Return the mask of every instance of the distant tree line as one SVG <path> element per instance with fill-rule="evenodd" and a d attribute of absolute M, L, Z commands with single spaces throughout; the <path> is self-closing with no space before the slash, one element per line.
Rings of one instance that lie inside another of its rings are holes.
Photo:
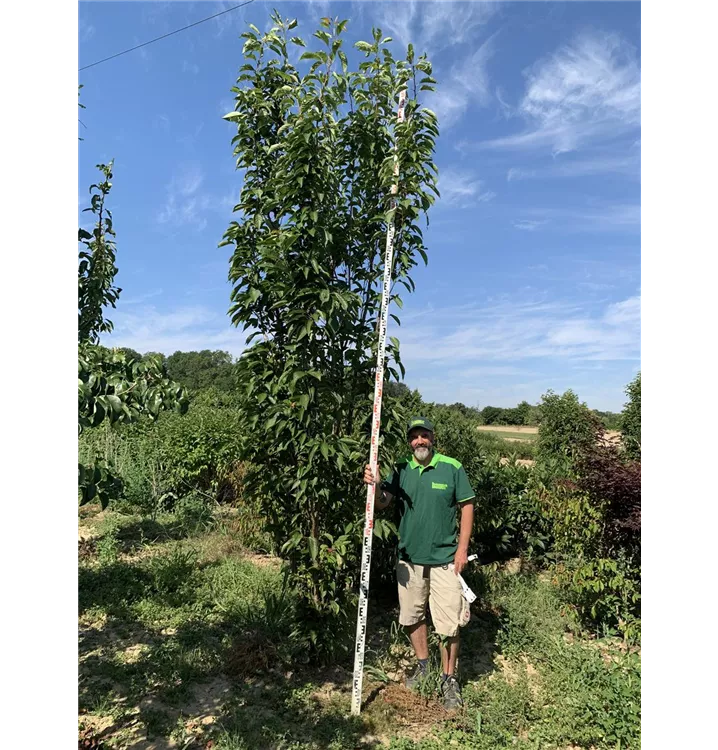
<path fill-rule="evenodd" d="M 184 352 L 177 351 L 168 356 L 155 352 L 140 353 L 130 348 L 123 347 L 119 349 L 129 358 L 146 361 L 149 357 L 158 358 L 164 363 L 169 377 L 186 388 L 191 393 L 197 393 L 212 388 L 224 393 L 230 393 L 235 389 L 234 359 L 229 352 L 208 350 Z M 539 426 L 541 419 L 541 408 L 539 404 L 532 405 L 524 399 L 515 407 L 486 406 L 481 409 L 458 402 L 441 406 L 484 425 L 511 426 Z M 621 414 L 608 411 L 592 410 L 606 430 L 621 430 Z M 412 391 L 405 383 L 390 382 L 385 390 L 388 394 L 399 397 L 408 396 Z M 637 379 L 638 385 L 633 387 L 638 393 L 638 408 L 640 412 L 640 374 Z M 419 402 L 424 402 L 418 391 L 413 391 Z"/>

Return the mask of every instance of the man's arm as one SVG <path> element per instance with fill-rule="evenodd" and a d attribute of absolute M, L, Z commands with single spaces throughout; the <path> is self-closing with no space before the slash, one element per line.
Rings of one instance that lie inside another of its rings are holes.
<path fill-rule="evenodd" d="M 467 563 L 468 553 L 468 548 L 472 532 L 474 513 L 474 508 L 472 500 L 460 504 L 460 523 L 458 547 L 454 560 L 454 570 L 457 575 L 461 573 Z"/>
<path fill-rule="evenodd" d="M 474 516 L 473 502 L 475 498 L 475 493 L 469 481 L 463 466 L 460 466 L 456 476 L 456 496 L 460 511 L 460 522 L 458 546 L 454 561 L 455 572 L 459 575 L 467 563 L 468 551 L 472 531 Z"/>

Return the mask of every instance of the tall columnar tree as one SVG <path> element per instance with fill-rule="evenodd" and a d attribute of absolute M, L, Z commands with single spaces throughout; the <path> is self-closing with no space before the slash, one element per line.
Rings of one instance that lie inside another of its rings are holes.
<path fill-rule="evenodd" d="M 132 421 L 143 413 L 155 418 L 162 408 L 186 409 L 186 399 L 182 388 L 168 379 L 161 362 L 153 359 L 142 361 L 128 358 L 121 350 L 110 350 L 100 345 L 100 334 L 112 332 L 113 325 L 104 312 L 107 306 L 115 307 L 121 291 L 113 282 L 117 271 L 112 215 L 105 205 L 105 200 L 111 190 L 112 168 L 112 163 L 97 166 L 105 179 L 90 187 L 92 205 L 87 209 L 97 217 L 92 233 L 80 227 L 78 237 L 80 245 L 78 267 L 78 422 L 80 434 L 85 429 L 99 426 L 103 422 Z M 121 483 L 100 457 L 90 464 L 79 464 L 79 487 L 80 505 L 98 499 L 103 507 L 121 491 Z"/>
<path fill-rule="evenodd" d="M 244 35 L 244 61 L 235 88 L 235 110 L 224 117 L 237 126 L 233 150 L 244 177 L 240 200 L 222 244 L 234 245 L 230 268 L 232 322 L 251 332 L 238 366 L 250 436 L 245 449 L 256 470 L 247 480 L 247 490 L 262 498 L 295 582 L 315 614 L 339 613 L 342 594 L 353 589 L 363 509 L 360 467 L 367 459 L 387 221 L 395 220 L 396 234 L 390 301 L 401 308 L 398 286 L 413 291 L 410 272 L 419 257 L 428 260 L 418 219 L 432 206 L 438 172 L 432 160 L 438 130 L 436 116 L 418 102 L 422 91 L 434 89 L 430 63 L 409 45 L 405 60 L 395 60 L 379 29 L 374 29 L 372 40 L 355 44 L 364 59 L 353 69 L 342 46 L 346 22 L 324 18 L 315 34 L 320 49 L 303 53 L 304 73 L 293 63 L 295 49 L 307 47 L 303 39 L 290 36 L 297 20 L 285 20 L 275 11 L 271 30 L 264 34 L 252 25 Z M 403 435 L 402 416 L 385 394 L 382 453 L 384 466 Z M 388 372 L 398 380 L 399 341 L 392 337 L 387 346 Z M 401 166 L 396 209 L 390 200 L 395 150 Z M 396 125 L 398 93 L 408 88 L 405 123 Z M 375 529 L 381 536 L 387 531 L 379 519 Z"/>
<path fill-rule="evenodd" d="M 621 414 L 620 423 L 623 436 L 623 441 L 628 457 L 640 461 L 641 455 L 641 375 L 640 371 L 627 387 L 625 392 L 629 399 Z"/>

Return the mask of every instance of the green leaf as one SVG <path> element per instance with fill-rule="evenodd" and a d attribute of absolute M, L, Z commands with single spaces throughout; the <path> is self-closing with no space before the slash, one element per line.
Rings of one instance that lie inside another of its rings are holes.
<path fill-rule="evenodd" d="M 317 561 L 318 553 L 318 543 L 316 537 L 311 536 L 307 538 L 308 540 L 308 546 L 313 563 Z"/>
<path fill-rule="evenodd" d="M 105 398 L 107 403 L 112 409 L 115 414 L 121 413 L 123 404 L 121 400 L 118 396 L 114 395 L 106 395 Z"/>

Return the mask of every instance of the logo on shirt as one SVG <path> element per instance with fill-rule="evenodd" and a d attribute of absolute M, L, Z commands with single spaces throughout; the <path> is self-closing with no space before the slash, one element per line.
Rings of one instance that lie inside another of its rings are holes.
<path fill-rule="evenodd" d="M 444 490 L 448 488 L 448 484 L 442 483 L 432 482 L 432 489 L 435 489 Z"/>

